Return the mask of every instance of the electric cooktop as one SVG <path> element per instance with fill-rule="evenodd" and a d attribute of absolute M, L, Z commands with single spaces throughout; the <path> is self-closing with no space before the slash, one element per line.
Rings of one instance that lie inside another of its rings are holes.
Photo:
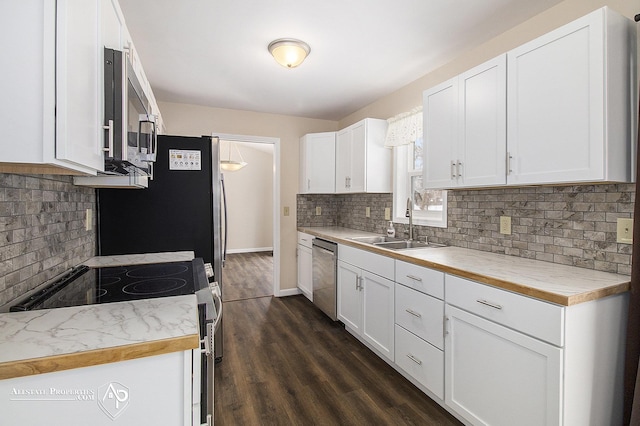
<path fill-rule="evenodd" d="M 10 311 L 21 311 L 75 306 L 106 303 L 192 294 L 202 286 L 199 282 L 199 270 L 205 271 L 202 259 L 194 259 L 194 261 L 149 264 L 96 268 L 90 268 L 83 265 L 73 268 L 66 274 L 33 294 L 11 306 Z"/>

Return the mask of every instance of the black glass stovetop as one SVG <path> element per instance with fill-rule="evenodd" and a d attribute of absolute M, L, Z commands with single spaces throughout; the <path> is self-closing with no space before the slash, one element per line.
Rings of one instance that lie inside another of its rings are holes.
<path fill-rule="evenodd" d="M 75 268 L 51 284 L 13 305 L 10 311 L 22 311 L 106 303 L 192 294 L 197 290 L 196 285 L 197 279 L 194 269 L 194 261 L 177 262 L 94 268 L 82 265 Z"/>

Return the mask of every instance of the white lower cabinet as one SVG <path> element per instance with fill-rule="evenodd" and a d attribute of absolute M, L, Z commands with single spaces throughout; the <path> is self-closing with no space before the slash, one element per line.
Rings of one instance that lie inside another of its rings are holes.
<path fill-rule="evenodd" d="M 544 425 L 552 426 L 617 425 L 623 422 L 623 372 L 628 293 L 616 294 L 567 306 L 552 303 L 348 246 L 338 245 L 338 317 L 349 331 L 378 354 L 425 393 L 466 424 L 499 426 Z"/>
<path fill-rule="evenodd" d="M 444 303 L 442 299 L 444 292 L 444 273 L 404 262 L 396 261 L 395 280 L 395 361 L 396 365 L 404 374 L 440 399 L 444 399 L 444 344 L 443 331 Z"/>
<path fill-rule="evenodd" d="M 473 424 L 484 425 L 561 425 L 562 375 L 562 349 L 517 332 L 451 306 L 445 308 L 447 323 L 445 382 L 446 382 L 445 403 Z"/>
<path fill-rule="evenodd" d="M 445 276 L 445 405 L 472 425 L 622 425 L 622 370 L 626 332 L 627 294 L 618 294 L 569 306 L 561 306 L 450 275 Z"/>
<path fill-rule="evenodd" d="M 394 282 L 388 278 L 393 278 L 394 264 L 393 259 L 345 246 L 340 244 L 338 254 L 338 301 L 338 319 L 344 323 L 347 330 L 366 343 L 380 355 L 391 361 L 394 361 Z"/>
<path fill-rule="evenodd" d="M 312 251 L 312 243 L 313 237 L 309 234 L 298 232 L 297 261 L 297 286 L 300 290 L 309 300 L 313 301 L 313 274 Z"/>

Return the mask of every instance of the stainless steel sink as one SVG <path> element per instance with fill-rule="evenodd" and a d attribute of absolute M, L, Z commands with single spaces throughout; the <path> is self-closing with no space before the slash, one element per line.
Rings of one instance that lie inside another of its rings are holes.
<path fill-rule="evenodd" d="M 386 242 L 382 242 L 374 243 L 375 246 L 381 247 L 393 250 L 413 249 L 418 248 L 431 248 L 446 247 L 442 244 L 431 243 L 413 240 L 401 240 L 403 241 Z"/>
<path fill-rule="evenodd" d="M 351 240 L 363 243 L 370 244 L 375 244 L 397 242 L 403 242 L 404 240 L 397 238 L 382 235 L 378 236 L 372 236 L 354 237 L 350 238 Z"/>
<path fill-rule="evenodd" d="M 430 248 L 445 247 L 445 245 L 435 243 L 412 240 L 407 240 L 382 235 L 378 236 L 374 236 L 352 237 L 351 240 L 366 244 L 370 244 L 375 246 L 392 250 L 401 250 L 419 248 Z"/>

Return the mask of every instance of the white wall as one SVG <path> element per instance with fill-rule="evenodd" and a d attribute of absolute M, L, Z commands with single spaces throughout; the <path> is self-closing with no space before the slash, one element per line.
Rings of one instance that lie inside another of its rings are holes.
<path fill-rule="evenodd" d="M 228 225 L 228 232 L 227 247 L 228 253 L 249 252 L 273 249 L 273 145 L 252 143 L 234 143 L 238 150 L 234 148 L 231 149 L 231 160 L 237 160 L 239 151 L 243 159 L 247 164 L 243 169 L 233 172 L 224 172 L 225 185 L 227 198 Z M 229 142 L 221 141 L 221 159 L 227 158 L 229 150 Z"/>

